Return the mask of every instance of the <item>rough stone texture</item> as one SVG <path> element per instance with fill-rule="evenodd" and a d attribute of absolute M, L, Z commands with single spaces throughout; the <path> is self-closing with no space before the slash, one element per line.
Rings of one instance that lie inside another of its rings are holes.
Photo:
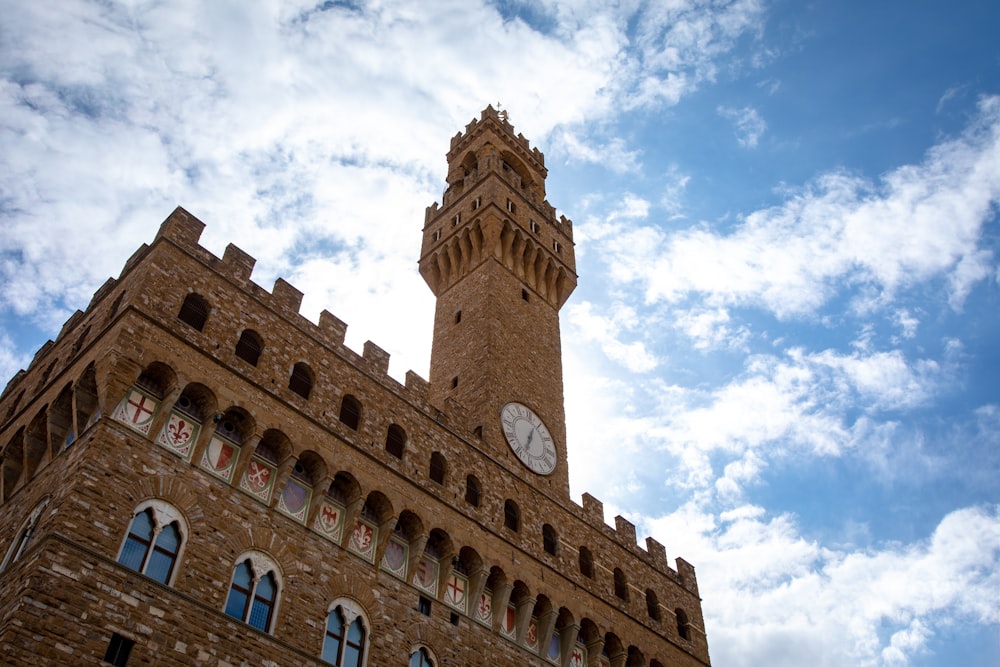
<path fill-rule="evenodd" d="M 197 244 L 204 225 L 181 208 L 170 215 L 151 244 L 136 251 L 119 278 L 102 285 L 85 313 L 76 313 L 0 396 L 0 665 L 99 664 L 113 632 L 136 642 L 129 665 L 319 665 L 327 613 L 336 599 L 349 599 L 362 610 L 368 636 L 366 665 L 404 664 L 414 647 L 427 646 L 439 665 L 570 665 L 570 649 L 579 642 L 588 648 L 588 665 L 708 665 L 709 659 L 694 569 L 680 558 L 671 570 L 663 546 L 649 538 L 644 550 L 636 544 L 635 527 L 620 517 L 608 527 L 601 503 L 585 493 L 582 508 L 568 498 L 558 312 L 575 282 L 570 222 L 557 220 L 544 198 L 544 159 L 490 107 L 452 144 L 446 205 L 470 201 L 454 191 L 475 153 L 494 145 L 518 175 L 479 179 L 464 194 L 482 197 L 480 224 L 490 252 L 460 242 L 445 275 L 438 268 L 424 273 L 439 298 L 430 384 L 410 371 L 403 386 L 387 375 L 388 354 L 369 341 L 361 355 L 343 346 L 346 324 L 325 311 L 316 326 L 297 313 L 302 294 L 280 278 L 271 293 L 250 281 L 254 260 L 232 244 L 220 260 Z M 138 505 L 155 498 L 177 509 L 186 539 L 168 586 L 116 563 Z M 278 565 L 279 599 L 268 633 L 222 613 L 236 560 L 251 549 L 265 553 Z M 535 407 L 555 436 L 561 461 L 547 478 L 530 474 L 511 453 L 498 426 L 497 411 L 509 399 Z M 231 484 L 198 466 L 216 425 L 243 414 L 244 437 Z M 175 403 L 192 395 L 204 421 L 190 462 L 155 441 Z M 273 496 L 265 503 L 238 485 L 260 442 L 280 442 Z M 162 398 L 147 436 L 115 418 L 117 406 L 137 382 L 148 389 L 152 377 Z M 488 588 L 494 607 L 492 623 L 483 624 L 444 601 L 445 585 L 453 569 L 466 574 L 473 599 Z M 311 527 L 334 478 L 349 481 L 342 539 L 336 544 Z M 277 500 L 293 473 L 314 490 L 304 524 L 279 510 Z M 411 582 L 418 558 L 433 543 L 442 567 L 436 594 L 423 593 Z M 378 566 L 396 524 L 411 552 L 405 581 Z M 361 517 L 378 528 L 373 563 L 347 548 L 354 523 Z M 207 300 L 211 310 L 201 332 L 178 319 L 183 300 L 193 291 Z M 246 328 L 258 332 L 265 344 L 256 366 L 236 356 L 235 343 Z M 424 233 L 422 272 L 434 255 L 433 231 L 451 216 L 435 205 Z M 315 378 L 308 399 L 288 388 L 292 367 L 306 362 Z M 363 407 L 357 431 L 339 421 L 343 396 L 354 396 Z M 402 459 L 385 450 L 389 425 L 404 428 L 406 440 Z M 516 201 L 522 217 L 500 216 L 486 189 Z M 519 531 L 504 528 L 504 502 L 514 499 L 521 512 Z M 435 451 L 447 461 L 443 485 L 430 480 L 428 462 Z M 508 601 L 516 608 L 516 638 L 503 636 L 501 626 Z M 559 536 L 555 556 L 543 550 L 542 524 L 551 524 Z M 479 506 L 466 502 L 466 480 L 471 474 L 482 485 Z M 593 554 L 593 579 L 580 573 L 579 548 Z M 547 636 L 555 634 L 562 648 L 558 662 L 546 659 Z M 614 568 L 627 577 L 628 600 L 615 596 Z M 524 642 L 532 616 L 542 639 L 533 651 Z M 678 632 L 677 608 L 688 616 L 687 639 Z M 432 599 L 429 617 L 417 611 L 420 596 Z M 546 226 L 534 233 L 528 224 L 535 218 Z M 558 237 L 562 252 L 544 251 Z"/>

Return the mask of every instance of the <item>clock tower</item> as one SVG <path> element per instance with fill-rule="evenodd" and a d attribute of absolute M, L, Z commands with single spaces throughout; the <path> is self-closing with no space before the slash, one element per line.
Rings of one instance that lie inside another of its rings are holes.
<path fill-rule="evenodd" d="M 568 494 L 559 311 L 577 284 L 571 222 L 546 202 L 544 156 L 513 128 L 504 113 L 489 106 L 450 141 L 447 184 L 441 205 L 436 203 L 426 210 L 419 270 L 437 298 L 430 369 L 431 402 L 444 409 L 451 399 L 462 407 L 470 422 L 464 425 L 487 453 L 536 487 Z"/>

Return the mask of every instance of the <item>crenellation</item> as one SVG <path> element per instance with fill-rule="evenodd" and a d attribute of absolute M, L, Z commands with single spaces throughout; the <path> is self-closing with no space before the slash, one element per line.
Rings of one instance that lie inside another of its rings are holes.
<path fill-rule="evenodd" d="M 273 300 L 282 311 L 288 316 L 298 315 L 300 309 L 303 297 L 303 293 L 279 276 L 275 281 L 272 293 Z"/>
<path fill-rule="evenodd" d="M 250 275 L 257 260 L 231 242 L 226 246 L 222 260 L 222 271 L 238 284 L 245 285 L 250 282 Z"/>
<path fill-rule="evenodd" d="M 374 373 L 388 377 L 388 370 L 390 359 L 390 354 L 371 341 L 364 342 L 363 354 L 363 358 Z"/>
<path fill-rule="evenodd" d="M 137 264 L 149 249 L 149 245 L 144 243 L 131 255 L 124 265 L 122 270 L 119 275 L 119 279 L 131 270 L 131 268 Z"/>
<path fill-rule="evenodd" d="M 603 502 L 597 499 L 589 493 L 585 492 L 582 495 L 582 507 L 589 522 L 593 525 L 601 526 L 605 525 L 604 510 Z"/>
<path fill-rule="evenodd" d="M 405 388 L 415 397 L 422 401 L 426 401 L 429 387 L 428 381 L 412 370 L 408 370 L 405 375 Z"/>
<path fill-rule="evenodd" d="M 102 299 L 106 295 L 111 292 L 118 283 L 118 281 L 114 278 L 109 277 L 94 293 L 86 309 L 88 313 L 94 305 Z"/>
<path fill-rule="evenodd" d="M 75 328 L 77 324 L 81 321 L 85 314 L 82 310 L 76 310 L 66 321 L 62 326 L 56 340 L 58 341 L 62 340 L 65 334 Z"/>
<path fill-rule="evenodd" d="M 191 248 L 198 247 L 205 224 L 178 205 L 174 210 L 161 224 L 154 241 L 165 238 L 182 247 Z"/>
<path fill-rule="evenodd" d="M 619 542 L 631 550 L 637 549 L 637 542 L 635 525 L 622 516 L 618 514 L 615 518 L 615 527 L 616 537 Z"/>
<path fill-rule="evenodd" d="M 319 318 L 318 331 L 321 337 L 327 344 L 330 348 L 335 349 L 343 347 L 347 328 L 347 324 L 325 309 L 320 314 Z"/>
<path fill-rule="evenodd" d="M 646 550 L 656 568 L 661 571 L 666 571 L 670 569 L 667 559 L 665 547 L 651 536 L 646 536 Z"/>

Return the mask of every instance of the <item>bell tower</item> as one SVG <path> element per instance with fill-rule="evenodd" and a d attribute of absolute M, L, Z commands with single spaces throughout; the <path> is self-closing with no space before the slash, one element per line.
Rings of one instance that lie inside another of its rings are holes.
<path fill-rule="evenodd" d="M 435 203 L 426 210 L 419 271 L 437 298 L 430 370 L 431 401 L 442 409 L 450 398 L 463 406 L 470 419 L 468 430 L 482 438 L 482 449 L 514 473 L 539 487 L 568 494 L 559 311 L 577 284 L 571 221 L 557 215 L 545 198 L 545 156 L 514 130 L 506 115 L 489 106 L 450 141 L 447 183 L 441 206 Z"/>

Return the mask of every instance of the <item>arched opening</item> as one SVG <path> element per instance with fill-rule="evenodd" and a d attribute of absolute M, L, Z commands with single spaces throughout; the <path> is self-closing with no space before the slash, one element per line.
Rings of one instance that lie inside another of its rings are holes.
<path fill-rule="evenodd" d="M 557 555 L 558 543 L 558 536 L 554 528 L 549 524 L 543 524 L 543 547 L 546 553 L 554 556 Z"/>
<path fill-rule="evenodd" d="M 683 639 L 690 640 L 690 626 L 687 614 L 683 609 L 677 608 L 675 611 L 678 635 Z"/>
<path fill-rule="evenodd" d="M 594 566 L 592 553 L 586 546 L 581 546 L 579 550 L 579 567 L 581 574 L 588 578 L 594 578 Z"/>
<path fill-rule="evenodd" d="M 314 381 L 314 375 L 309 366 L 304 362 L 297 362 L 292 369 L 288 385 L 289 389 L 303 398 L 307 400 L 310 396 Z"/>
<path fill-rule="evenodd" d="M 507 499 L 504 505 L 504 526 L 509 529 L 515 532 L 519 532 L 520 520 L 520 514 L 518 506 L 513 500 Z"/>
<path fill-rule="evenodd" d="M 442 485 L 445 483 L 446 473 L 446 462 L 444 456 L 439 452 L 433 452 L 430 459 L 429 472 L 430 479 L 437 484 Z"/>
<path fill-rule="evenodd" d="M 398 459 L 402 459 L 405 447 L 406 439 L 406 433 L 401 427 L 395 424 L 390 424 L 387 430 L 385 448 L 387 452 Z"/>
<path fill-rule="evenodd" d="M 258 364 L 259 359 L 264 347 L 263 339 L 258 333 L 249 329 L 245 329 L 241 334 L 235 348 L 235 354 L 239 358 L 254 366 Z"/>
<path fill-rule="evenodd" d="M 481 498 L 481 486 L 479 480 L 473 475 L 467 475 L 466 486 L 465 499 L 467 503 L 474 507 L 479 507 Z"/>
<path fill-rule="evenodd" d="M 199 331 L 202 331 L 209 315 L 209 306 L 206 300 L 198 294 L 192 292 L 187 295 L 177 316 L 179 320 Z M 115 302 L 115 306 L 112 310 L 112 316 L 116 310 L 122 295 L 120 295 L 118 301 Z"/>
<path fill-rule="evenodd" d="M 362 413 L 361 403 L 353 395 L 347 394 L 342 399 L 339 414 L 339 420 L 349 428 L 353 430 L 357 430 L 360 424 Z"/>
<path fill-rule="evenodd" d="M 646 601 L 647 611 L 650 618 L 656 621 L 661 621 L 661 614 L 657 594 L 651 589 L 646 589 L 645 595 Z"/>
<path fill-rule="evenodd" d="M 622 600 L 627 601 L 629 600 L 628 587 L 627 581 L 624 572 L 619 568 L 614 568 L 614 592 L 616 596 Z"/>

